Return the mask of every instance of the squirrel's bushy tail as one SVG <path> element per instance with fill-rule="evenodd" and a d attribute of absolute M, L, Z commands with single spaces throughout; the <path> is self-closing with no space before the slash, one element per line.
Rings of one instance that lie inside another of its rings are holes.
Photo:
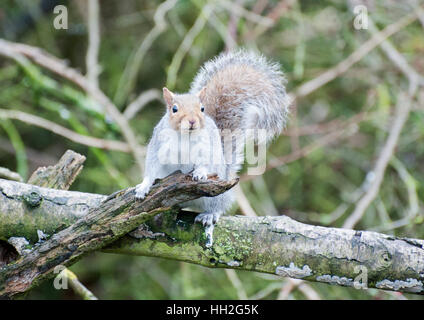
<path fill-rule="evenodd" d="M 267 133 L 267 138 L 271 139 L 280 134 L 285 124 L 288 114 L 289 100 L 285 88 L 285 79 L 278 63 L 268 61 L 264 56 L 242 49 L 234 52 L 224 53 L 205 63 L 196 76 L 191 86 L 190 92 L 195 93 L 199 92 L 203 87 L 207 87 L 205 102 L 206 111 L 215 121 L 220 129 L 265 129 Z"/>
<path fill-rule="evenodd" d="M 228 129 L 233 132 L 239 129 L 244 133 L 248 130 L 265 129 L 267 141 L 279 135 L 284 127 L 288 116 L 290 102 L 285 89 L 285 78 L 278 63 L 270 62 L 264 56 L 242 49 L 234 52 L 224 53 L 205 63 L 196 76 L 191 86 L 190 93 L 198 93 L 203 87 L 207 87 L 202 100 L 206 113 L 213 118 L 219 129 L 223 130 Z"/>

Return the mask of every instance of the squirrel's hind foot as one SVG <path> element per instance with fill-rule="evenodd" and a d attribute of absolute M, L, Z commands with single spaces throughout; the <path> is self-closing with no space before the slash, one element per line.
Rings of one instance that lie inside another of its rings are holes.
<path fill-rule="evenodd" d="M 221 212 L 214 212 L 212 213 L 208 212 L 205 212 L 198 214 L 195 219 L 195 222 L 201 223 L 202 225 L 206 227 L 211 226 L 217 223 L 221 215 Z"/>
<path fill-rule="evenodd" d="M 137 185 L 135 188 L 135 196 L 136 200 L 143 200 L 150 190 L 150 184 L 143 181 L 142 183 Z"/>
<path fill-rule="evenodd" d="M 195 219 L 195 222 L 201 223 L 205 228 L 206 240 L 205 246 L 209 248 L 212 247 L 213 243 L 213 236 L 214 226 L 218 221 L 222 213 L 220 212 L 205 212 L 197 215 Z"/>

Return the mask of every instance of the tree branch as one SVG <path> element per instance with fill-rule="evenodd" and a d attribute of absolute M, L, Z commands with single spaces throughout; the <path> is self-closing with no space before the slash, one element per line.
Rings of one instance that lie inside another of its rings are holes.
<path fill-rule="evenodd" d="M 130 152 L 131 150 L 128 144 L 120 141 L 102 139 L 85 135 L 82 135 L 71 130 L 56 123 L 38 116 L 17 110 L 1 109 L 0 107 L 0 119 L 12 119 L 21 121 L 44 129 L 66 138 L 76 143 L 92 147 L 108 150 L 115 150 L 123 152 Z"/>
<path fill-rule="evenodd" d="M 149 196 L 141 203 L 133 202 L 134 190 L 130 189 L 118 192 L 108 197 L 100 195 L 40 188 L 12 181 L 0 180 L 0 239 L 5 240 L 12 236 L 22 236 L 34 242 L 37 228 L 52 234 L 70 225 L 72 226 L 58 233 L 12 265 L 0 269 L 0 296 L 11 297 L 28 289 L 49 276 L 55 264 L 70 265 L 87 252 L 101 249 L 106 252 L 159 257 L 198 264 L 209 267 L 233 268 L 275 274 L 283 276 L 346 286 L 354 286 L 356 276 L 366 271 L 368 287 L 423 294 L 424 256 L 424 241 L 390 236 L 373 232 L 320 227 L 302 224 L 287 217 L 222 217 L 215 228 L 213 248 L 206 248 L 205 233 L 200 224 L 194 224 L 195 214 L 171 209 L 174 204 L 197 196 L 214 195 L 235 184 L 216 181 L 195 184 L 187 175 L 174 174 L 155 185 Z M 139 226 L 135 231 L 120 237 Z"/>
<path fill-rule="evenodd" d="M 147 222 L 142 232 L 134 232 L 122 238 L 105 249 L 106 252 L 159 257 L 199 264 L 208 267 L 230 268 L 275 274 L 283 276 L 346 286 L 354 286 L 356 277 L 366 270 L 368 287 L 424 294 L 424 290 L 422 281 L 424 268 L 424 241 L 390 236 L 373 232 L 311 226 L 297 222 L 286 216 L 272 217 L 246 217 L 242 216 L 222 217 L 216 226 L 214 232 L 214 246 L 209 250 L 202 243 L 203 230 L 192 223 L 194 216 L 190 213 L 175 213 L 160 216 Z"/>
<path fill-rule="evenodd" d="M 83 167 L 86 157 L 79 154 L 71 150 L 67 150 L 56 165 L 47 167 L 41 167 L 36 170 L 31 176 L 28 181 L 28 184 L 38 185 L 37 186 L 55 189 L 59 189 L 68 190 L 71 185 L 75 179 L 81 171 Z"/>
<path fill-rule="evenodd" d="M 22 182 L 23 180 L 21 176 L 17 173 L 10 170 L 6 168 L 0 167 L 0 178 L 2 178 L 15 181 Z"/>
<path fill-rule="evenodd" d="M 48 188 L 68 190 L 70 186 L 81 171 L 83 167 L 86 157 L 79 154 L 71 150 L 67 150 L 56 165 L 47 167 L 39 167 L 31 176 L 28 183 Z M 74 273 L 66 268 L 62 272 L 63 276 L 67 278 L 71 287 L 77 295 L 81 296 L 84 300 L 97 300 L 93 293 L 82 284 Z"/>
<path fill-rule="evenodd" d="M 368 40 L 361 45 L 361 46 L 345 59 L 333 67 L 329 69 L 315 78 L 301 85 L 290 94 L 294 99 L 306 96 L 339 76 L 348 70 L 352 66 L 359 61 L 388 38 L 413 22 L 418 18 L 418 14 L 423 7 L 417 7 L 415 11 L 403 17 L 394 23 L 390 24 L 382 30 L 376 33 Z"/>
<path fill-rule="evenodd" d="M 89 0 L 87 4 L 88 14 L 87 18 L 88 32 L 88 45 L 86 57 L 86 75 L 88 82 L 94 87 L 99 87 L 98 78 L 101 69 L 98 63 L 98 59 L 100 43 L 100 25 L 99 18 L 100 14 L 99 1 L 97 0 Z"/>
<path fill-rule="evenodd" d="M 129 146 L 142 173 L 144 169 L 142 160 L 146 149 L 138 144 L 136 137 L 127 120 L 107 96 L 97 87 L 92 86 L 84 76 L 76 70 L 67 66 L 65 62 L 45 52 L 39 48 L 23 44 L 11 42 L 0 38 L 0 55 L 5 56 L 14 60 L 21 65 L 27 65 L 29 59 L 40 66 L 70 81 L 82 89 L 101 105 L 102 105 L 109 116 L 116 122 Z"/>
<path fill-rule="evenodd" d="M 15 262 L 0 268 L 0 298 L 12 298 L 27 291 L 42 281 L 51 278 L 53 274 L 54 267 L 59 265 L 68 266 L 74 263 L 87 253 L 100 249 L 106 245 L 111 243 L 161 212 L 171 210 L 176 204 L 204 196 L 215 196 L 227 190 L 237 184 L 237 179 L 229 182 L 216 180 L 216 176 L 210 178 L 204 182 L 193 182 L 191 176 L 176 172 L 155 184 L 147 197 L 141 202 L 134 201 L 134 188 L 119 191 L 107 197 L 103 196 L 43 188 L 20 183 L 15 183 L 5 180 L 0 180 L 0 198 L 1 216 L 6 219 L 0 219 L 1 239 L 8 239 L 11 234 L 16 237 L 24 236 L 34 243 L 36 230 L 51 230 L 50 234 L 55 233 L 50 239 L 42 243 L 36 244 L 29 253 L 25 254 Z M 55 226 L 45 219 L 50 211 L 50 218 L 58 212 L 62 219 L 61 223 Z M 22 218 L 36 229 L 29 230 L 26 226 L 19 231 L 22 221 L 19 217 L 19 213 L 23 214 Z M 38 228 L 39 221 L 37 217 L 41 219 L 41 225 L 47 228 Z M 68 225 L 71 226 L 56 233 Z"/>

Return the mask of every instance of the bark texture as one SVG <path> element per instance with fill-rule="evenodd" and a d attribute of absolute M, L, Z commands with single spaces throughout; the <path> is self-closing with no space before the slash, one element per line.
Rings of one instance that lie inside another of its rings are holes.
<path fill-rule="evenodd" d="M 194 192 L 195 196 L 216 194 L 233 184 L 223 186 L 222 182 L 213 182 L 212 191 L 204 189 L 211 184 L 193 183 L 191 178 L 177 173 L 158 184 L 142 205 L 133 201 L 133 189 L 125 190 L 107 197 L 100 195 L 40 188 L 16 182 L 0 180 L 0 239 L 8 239 L 11 235 L 33 239 L 41 225 L 52 234 L 69 225 L 73 226 L 54 236 L 42 246 L 35 248 L 17 267 L 9 266 L 0 270 L 0 293 L 19 292 L 19 287 L 9 291 L 13 283 L 16 287 L 26 279 L 33 279 L 35 274 L 22 272 L 22 262 L 37 263 L 42 273 L 58 264 L 69 265 L 86 252 L 101 249 L 107 252 L 159 257 L 199 264 L 204 266 L 231 268 L 270 273 L 282 276 L 345 286 L 366 286 L 383 289 L 423 294 L 424 268 L 424 240 L 400 238 L 373 232 L 321 227 L 303 224 L 286 217 L 222 217 L 214 229 L 214 243 L 212 248 L 205 248 L 206 237 L 202 226 L 194 223 L 195 213 L 179 211 L 172 208 L 173 204 L 187 200 L 187 193 Z M 141 224 L 141 226 L 123 237 L 119 237 Z M 32 198 L 27 195 L 38 194 Z M 33 198 L 42 200 L 33 202 Z M 152 217 L 161 211 L 165 212 Z"/>
<path fill-rule="evenodd" d="M 188 213 L 176 212 L 172 214 L 159 215 L 128 235 L 103 250 L 109 252 L 159 257 L 199 264 L 208 267 L 220 267 L 262 272 L 288 277 L 345 286 L 366 287 L 423 294 L 424 266 L 424 240 L 399 238 L 374 232 L 322 227 L 303 224 L 285 216 L 273 217 L 248 217 L 242 216 L 222 217 L 216 226 L 214 232 L 214 244 L 212 248 L 206 248 L 203 243 L 203 229 L 193 224 L 194 214 Z"/>
<path fill-rule="evenodd" d="M 27 183 L 47 188 L 68 190 L 71 185 L 77 176 L 81 171 L 84 163 L 86 159 L 85 157 L 71 150 L 67 150 L 61 158 L 57 164 L 53 166 L 43 167 L 38 168 L 31 176 Z"/>
<path fill-rule="evenodd" d="M 177 204 L 203 196 L 215 196 L 227 190 L 236 184 L 237 180 L 227 182 L 218 180 L 212 176 L 205 182 L 193 182 L 191 176 L 177 172 L 156 183 L 144 200 L 140 202 L 134 201 L 134 188 L 119 191 L 107 197 L 103 196 L 43 188 L 0 179 L 0 225 L 1 240 L 7 239 L 11 236 L 16 237 L 24 237 L 33 243 L 38 239 L 36 230 L 40 230 L 39 223 L 43 226 L 42 231 L 55 233 L 46 241 L 35 245 L 18 260 L 0 268 L 0 298 L 12 298 L 27 291 L 41 281 L 53 276 L 54 267 L 58 265 L 68 266 L 75 262 L 89 252 L 98 250 L 136 228 L 141 224 L 161 212 L 169 210 Z M 57 212 L 62 219 L 53 219 L 49 221 L 46 215 L 52 218 Z M 59 225 L 53 224 L 61 220 Z M 27 227 L 24 223 L 28 223 L 31 227 Z"/>

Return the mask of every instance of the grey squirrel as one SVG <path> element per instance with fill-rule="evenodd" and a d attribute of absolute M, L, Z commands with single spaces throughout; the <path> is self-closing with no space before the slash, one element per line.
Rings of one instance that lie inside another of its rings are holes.
<path fill-rule="evenodd" d="M 188 93 L 180 94 L 174 93 L 163 87 L 163 96 L 166 103 L 166 113 L 155 128 L 147 149 L 144 178 L 141 184 L 136 186 L 136 199 L 143 199 L 156 179 L 164 177 L 177 170 L 187 173 L 192 172 L 193 180 L 206 180 L 208 174 L 217 174 L 220 179 L 230 179 L 237 175 L 244 157 L 245 134 L 249 130 L 262 129 L 266 130 L 265 140 L 268 141 L 281 133 L 287 119 L 289 102 L 284 85 L 285 80 L 279 64 L 270 62 L 261 55 L 245 50 L 239 50 L 234 52 L 224 53 L 205 63 L 196 76 Z M 230 208 L 234 201 L 233 190 L 229 191 L 215 197 L 204 197 L 182 204 L 183 207 L 190 207 L 201 211 L 194 220 L 207 227 L 212 227 L 223 213 Z"/>

